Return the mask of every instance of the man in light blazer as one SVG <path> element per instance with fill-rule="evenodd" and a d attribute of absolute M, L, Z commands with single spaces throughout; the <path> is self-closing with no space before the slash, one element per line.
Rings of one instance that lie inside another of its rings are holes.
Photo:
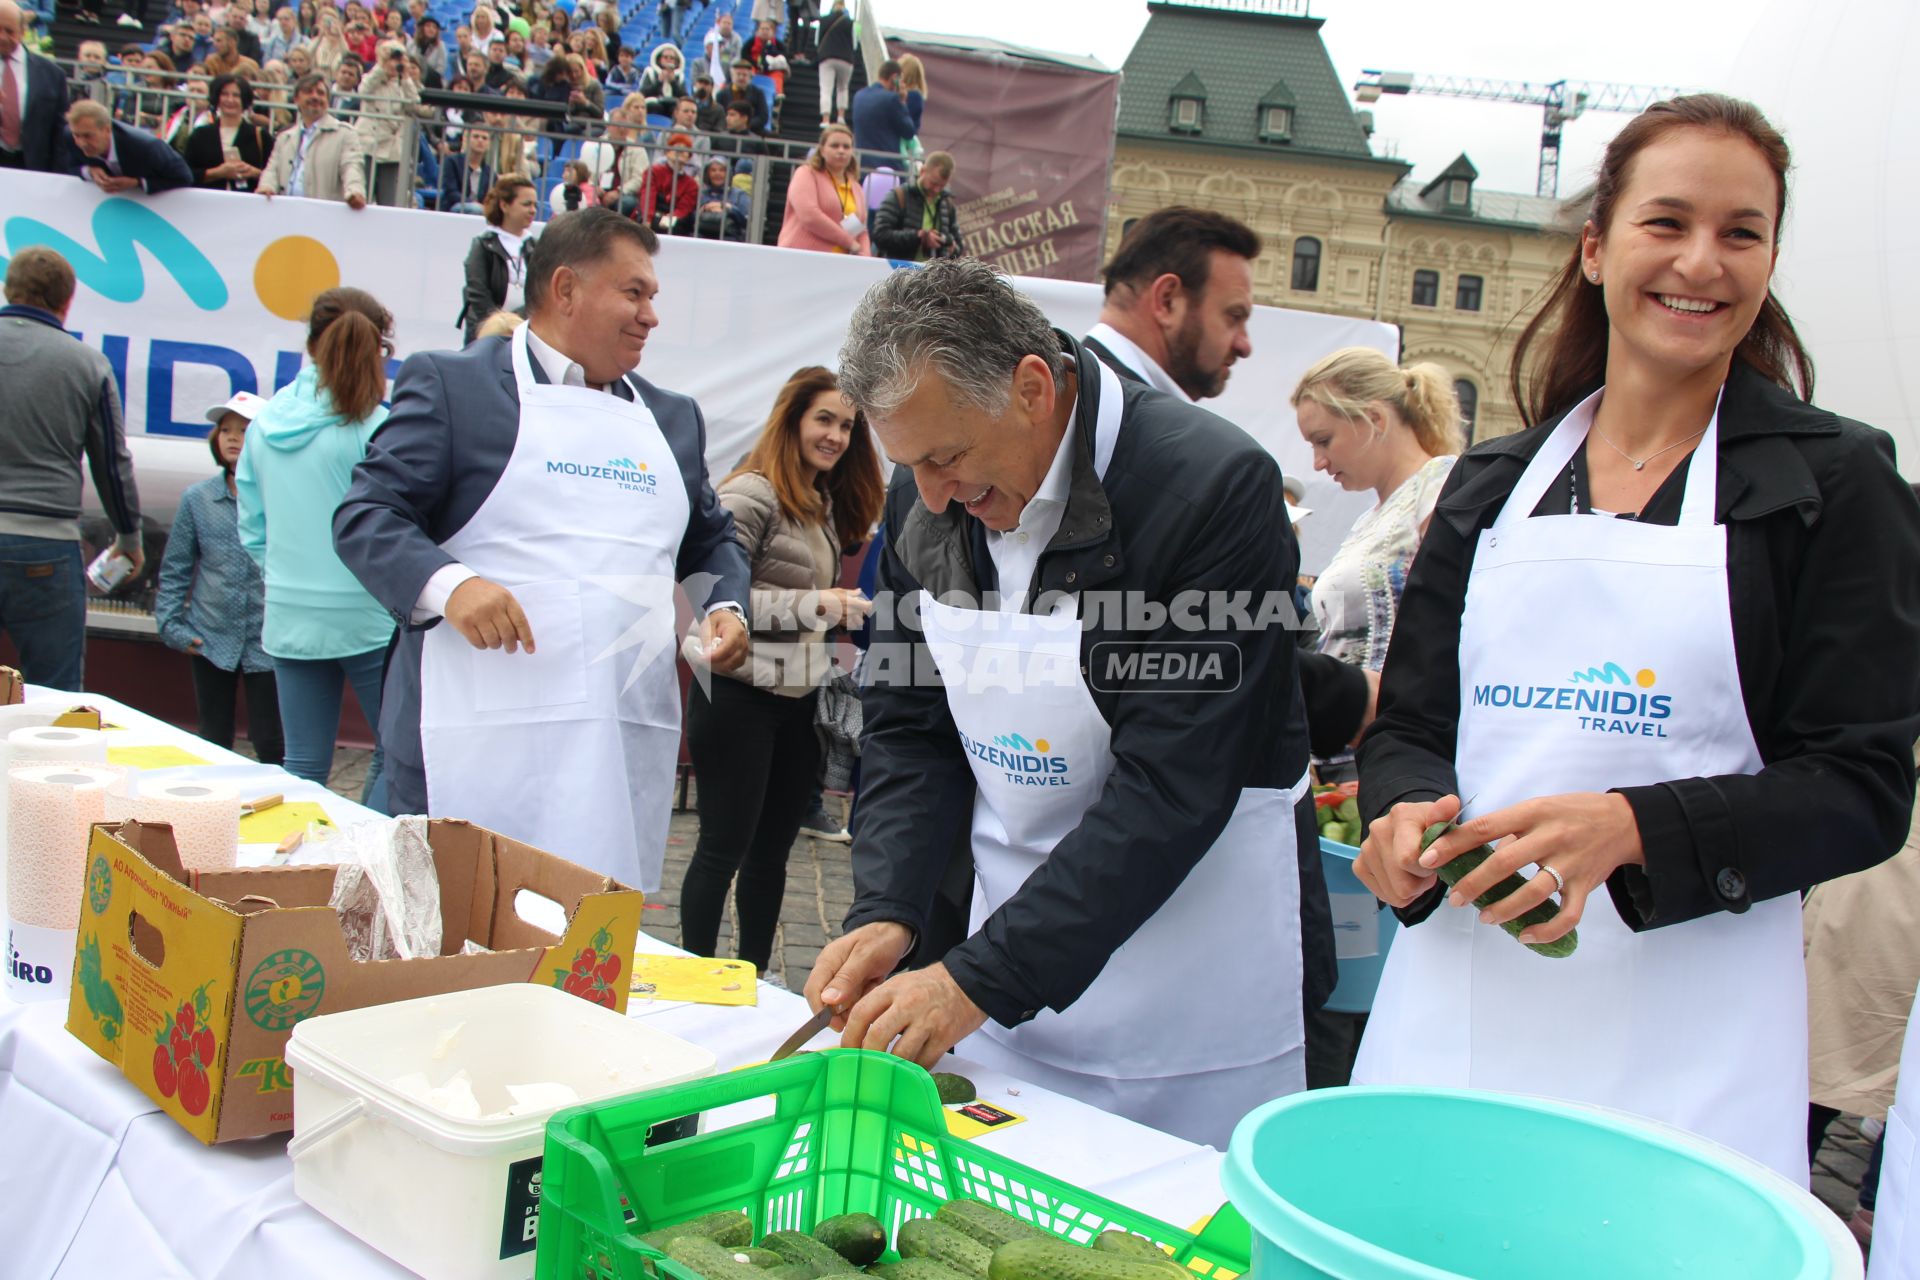
<path fill-rule="evenodd" d="M 356 211 L 366 205 L 366 168 L 364 147 L 357 131 L 331 115 L 328 77 L 314 72 L 300 78 L 293 93 L 299 119 L 280 134 L 256 189 L 263 196 L 287 195 L 343 202 Z"/>
<path fill-rule="evenodd" d="M 647 890 L 658 888 L 679 746 L 676 597 L 705 617 L 694 658 L 720 671 L 746 660 L 750 563 L 705 472 L 705 423 L 696 402 L 630 375 L 655 324 L 654 232 L 603 207 L 557 215 L 537 243 L 527 273 L 528 322 L 509 339 L 485 338 L 462 350 L 415 354 L 398 373 L 391 409 L 334 518 L 338 554 L 400 624 L 380 715 L 391 812 L 465 818 Z"/>

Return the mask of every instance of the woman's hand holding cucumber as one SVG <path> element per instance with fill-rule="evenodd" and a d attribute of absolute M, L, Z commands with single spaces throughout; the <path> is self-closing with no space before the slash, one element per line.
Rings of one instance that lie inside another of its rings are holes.
<path fill-rule="evenodd" d="M 1455 905 L 1467 904 L 1528 863 L 1553 870 L 1533 876 L 1525 887 L 1486 907 L 1481 921 L 1498 925 L 1517 917 L 1559 893 L 1562 905 L 1550 921 L 1530 927 L 1520 938 L 1527 944 L 1548 944 L 1564 936 L 1578 924 L 1587 899 L 1621 865 L 1644 865 L 1644 853 L 1636 821 L 1627 800 L 1617 793 L 1571 793 L 1528 800 L 1472 819 L 1434 840 L 1415 864 L 1429 875 L 1455 857 L 1484 845 L 1494 846 L 1493 855 L 1454 885 L 1448 900 Z M 1432 807 L 1453 801 L 1451 796 Z"/>
<path fill-rule="evenodd" d="M 1395 908 L 1406 907 L 1429 891 L 1438 876 L 1435 870 L 1421 863 L 1423 831 L 1432 823 L 1452 821 L 1462 808 L 1458 797 L 1449 796 L 1433 801 L 1410 801 L 1397 804 L 1370 825 L 1355 864 L 1355 873 L 1380 900 Z"/>

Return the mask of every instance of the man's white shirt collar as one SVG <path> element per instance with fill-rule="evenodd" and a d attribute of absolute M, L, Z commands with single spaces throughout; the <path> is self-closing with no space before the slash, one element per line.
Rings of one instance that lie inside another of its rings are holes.
<path fill-rule="evenodd" d="M 538 362 L 552 384 L 604 390 L 608 388 L 591 388 L 585 377 L 583 367 L 541 339 L 529 324 L 526 328 L 529 355 Z"/>
<path fill-rule="evenodd" d="M 1161 366 L 1132 341 L 1108 324 L 1101 322 L 1095 324 L 1086 336 L 1099 342 L 1150 385 L 1187 403 L 1195 403 L 1194 399 L 1171 378 Z"/>

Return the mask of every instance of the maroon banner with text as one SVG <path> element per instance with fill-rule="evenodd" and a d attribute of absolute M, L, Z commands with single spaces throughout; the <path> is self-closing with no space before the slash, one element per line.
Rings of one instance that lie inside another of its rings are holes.
<path fill-rule="evenodd" d="M 996 53 L 975 53 L 893 40 L 893 57 L 912 52 L 926 64 L 929 92 L 919 137 L 926 150 L 951 152 L 957 165 L 952 186 L 966 252 L 1012 274 L 1093 282 L 1101 266 L 1119 75 Z"/>

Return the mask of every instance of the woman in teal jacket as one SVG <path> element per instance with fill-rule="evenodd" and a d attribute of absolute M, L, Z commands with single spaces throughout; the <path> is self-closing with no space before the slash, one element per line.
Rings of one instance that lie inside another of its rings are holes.
<path fill-rule="evenodd" d="M 235 477 L 241 543 L 264 571 L 266 599 L 262 644 L 274 662 L 285 741 L 285 769 L 325 786 L 331 767 L 345 683 L 351 682 L 368 724 L 378 731 L 384 656 L 396 624 L 339 560 L 333 548 L 332 516 L 372 435 L 386 418 L 387 360 L 392 350 L 392 316 L 365 291 L 345 287 L 327 290 L 316 298 L 309 322 L 308 365 L 265 406 L 248 431 Z M 361 802 L 383 811 L 382 756 L 377 746 Z"/>

